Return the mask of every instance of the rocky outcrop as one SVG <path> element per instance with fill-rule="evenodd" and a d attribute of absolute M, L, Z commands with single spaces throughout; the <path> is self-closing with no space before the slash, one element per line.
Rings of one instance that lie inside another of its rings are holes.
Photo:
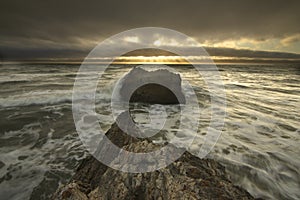
<path fill-rule="evenodd" d="M 228 179 L 223 166 L 214 160 L 206 159 L 200 159 L 186 151 L 179 159 L 165 168 L 151 172 L 145 173 L 126 173 L 112 169 L 104 165 L 91 156 L 83 160 L 69 184 L 60 187 L 54 195 L 53 199 L 93 200 L 100 199 L 126 199 L 130 200 L 137 199 L 253 199 L 253 197 L 245 190 L 236 186 Z M 146 152 L 162 147 L 147 140 L 137 139 L 129 136 L 119 129 L 117 125 L 113 124 L 110 130 L 106 133 L 107 137 L 117 145 L 129 151 L 140 152 Z"/>
<path fill-rule="evenodd" d="M 122 82 L 122 86 L 120 90 L 120 95 L 123 100 L 133 102 L 138 102 L 156 104 L 185 104 L 185 99 L 183 92 L 182 94 L 181 85 L 181 79 L 179 74 L 173 73 L 165 69 L 161 69 L 153 71 L 147 71 L 139 67 L 133 69 L 123 78 Z"/>
<path fill-rule="evenodd" d="M 215 161 L 210 159 L 200 159 L 186 151 L 180 158 L 166 167 L 158 170 L 145 173 L 128 173 L 116 170 L 106 166 L 91 156 L 88 157 L 83 160 L 69 184 L 60 187 L 52 197 L 56 200 L 60 199 L 83 200 L 109 199 L 116 200 L 123 199 L 127 200 L 143 199 L 141 200 L 156 199 L 158 200 L 169 199 L 253 199 L 253 197 L 245 190 L 234 185 L 228 178 L 222 165 Z M 181 80 L 179 75 L 171 73 L 166 70 L 159 70 L 152 72 L 148 72 L 140 68 L 135 68 L 128 74 L 123 81 L 120 93 L 122 98 L 136 102 L 167 104 L 174 103 L 184 103 L 185 99 L 181 91 Z M 162 148 L 162 145 L 155 144 L 151 142 L 151 138 L 143 139 L 138 139 L 139 133 L 134 124 L 129 122 L 128 118 L 129 114 L 125 112 L 118 117 L 117 122 L 129 127 L 130 135 L 124 132 L 118 127 L 117 123 L 113 124 L 106 134 L 107 138 L 117 146 L 131 152 L 150 152 Z M 121 150 L 113 150 L 106 142 L 100 142 L 97 154 L 101 156 L 106 156 L 111 164 L 119 164 L 115 156 L 120 154 Z M 134 86 L 148 81 L 155 83 L 165 83 L 167 87 L 163 88 L 158 85 L 151 84 L 136 90 Z M 166 156 L 172 156 L 176 149 L 174 146 L 174 152 L 172 151 Z M 160 80 L 167 80 L 164 82 L 160 82 Z M 168 87 L 172 92 L 168 91 Z M 103 153 L 103 149 L 107 150 Z M 157 162 L 154 158 L 154 163 Z"/>

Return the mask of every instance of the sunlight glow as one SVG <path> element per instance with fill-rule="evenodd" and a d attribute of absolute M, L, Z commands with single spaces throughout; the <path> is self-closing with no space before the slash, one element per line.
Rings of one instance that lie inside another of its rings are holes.
<path fill-rule="evenodd" d="M 129 37 L 125 37 L 124 40 L 126 42 L 136 43 L 140 42 L 140 41 L 139 37 L 135 36 L 131 36 Z"/>

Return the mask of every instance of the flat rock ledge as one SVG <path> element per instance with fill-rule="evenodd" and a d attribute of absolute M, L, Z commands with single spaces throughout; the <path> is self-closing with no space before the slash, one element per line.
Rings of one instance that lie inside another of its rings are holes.
<path fill-rule="evenodd" d="M 223 166 L 214 160 L 208 159 L 201 159 L 187 152 L 185 152 L 179 159 L 165 168 L 151 172 L 145 173 L 127 173 L 112 169 L 103 164 L 90 155 L 82 161 L 71 180 L 68 184 L 62 186 L 54 193 L 52 198 L 56 200 L 62 199 L 75 200 L 94 200 L 98 199 L 113 200 L 124 199 L 128 200 L 143 199 L 155 199 L 159 200 L 170 199 L 242 199 L 254 199 L 246 190 L 234 185 L 226 174 Z M 146 152 L 154 149 L 161 148 L 161 146 L 154 144 L 147 140 L 136 139 L 126 134 L 114 123 L 105 135 L 118 146 L 130 151 L 137 152 Z"/>

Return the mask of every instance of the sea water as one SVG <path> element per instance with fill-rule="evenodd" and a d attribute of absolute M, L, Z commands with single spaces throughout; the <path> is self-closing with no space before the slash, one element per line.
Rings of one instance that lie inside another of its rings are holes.
<path fill-rule="evenodd" d="M 222 134 L 208 157 L 218 160 L 224 165 L 233 182 L 249 191 L 255 197 L 261 197 L 267 199 L 300 199 L 300 175 L 300 66 L 296 64 L 256 65 L 243 64 L 226 65 L 218 65 L 219 70 L 226 93 L 226 116 Z M 62 184 L 66 183 L 74 173 L 77 165 L 88 154 L 86 149 L 80 140 L 76 131 L 72 114 L 72 91 L 79 65 L 75 64 L 28 64 L 16 63 L 14 64 L 2 64 L 0 72 L 0 191 L 1 199 L 46 199 Z M 210 93 L 203 79 L 189 66 L 177 66 L 173 68 L 192 86 L 198 98 L 198 103 L 203 112 L 199 118 L 199 129 L 197 133 L 197 138 L 187 150 L 193 152 L 200 148 L 207 133 L 207 128 L 211 119 L 210 110 Z M 114 121 L 111 116 L 110 101 L 112 92 L 117 81 L 133 67 L 129 65 L 116 65 L 109 67 L 99 80 L 99 86 L 100 90 L 96 92 L 96 110 L 99 116 L 101 128 L 106 131 Z M 179 109 L 178 105 L 169 105 L 165 107 L 168 114 L 168 118 L 160 136 L 154 138 L 154 143 L 164 143 L 174 136 L 179 131 L 177 124 Z M 142 126 L 149 123 L 149 105 L 143 104 L 131 104 L 131 111 L 134 121 Z M 183 134 L 192 134 L 187 130 L 183 130 Z M 86 74 L 87 80 L 90 74 Z"/>

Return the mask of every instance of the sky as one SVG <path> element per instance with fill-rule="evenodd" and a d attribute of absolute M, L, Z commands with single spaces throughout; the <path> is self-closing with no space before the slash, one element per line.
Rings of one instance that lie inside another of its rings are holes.
<path fill-rule="evenodd" d="M 299 58 L 300 50 L 300 1 L 286 1 L 268 0 L 262 1 L 250 0 L 229 1 L 173 0 L 135 0 L 119 1 L 113 0 L 105 1 L 99 0 L 95 1 L 87 0 L 48 0 L 25 0 L 2 0 L 0 8 L 0 58 L 5 59 L 28 59 L 43 58 L 47 59 L 84 57 L 90 51 L 100 42 L 113 35 L 126 30 L 141 27 L 162 27 L 176 30 L 190 36 L 196 40 L 214 56 L 234 55 L 246 57 L 265 55 L 277 58 L 295 57 Z M 281 54 L 273 52 L 284 52 L 292 54 Z M 165 45 L 171 42 L 165 40 Z"/>

